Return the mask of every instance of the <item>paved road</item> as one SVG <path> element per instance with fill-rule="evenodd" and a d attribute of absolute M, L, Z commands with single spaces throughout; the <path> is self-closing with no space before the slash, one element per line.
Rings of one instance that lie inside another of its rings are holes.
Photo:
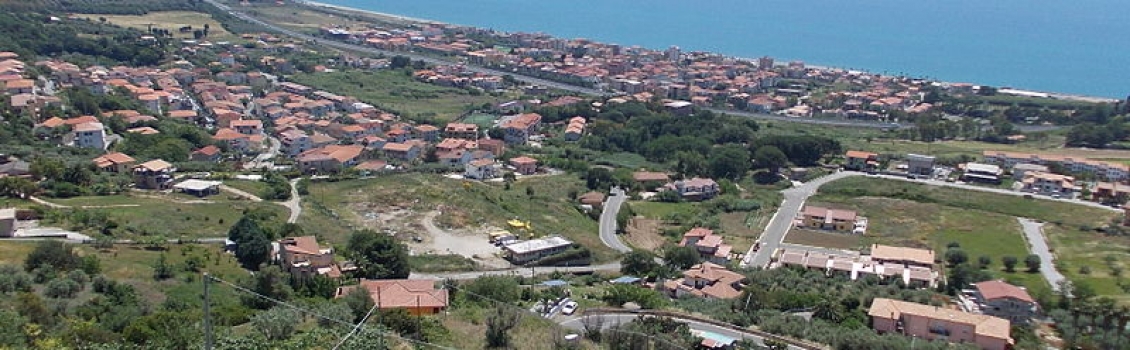
<path fill-rule="evenodd" d="M 621 314 L 605 314 L 587 315 L 565 319 L 558 322 L 562 327 L 578 331 L 578 333 L 584 332 L 584 320 L 590 318 L 599 318 L 602 323 L 602 329 L 607 329 L 617 325 L 629 323 L 640 316 L 636 314 L 625 313 Z M 735 339 L 746 339 L 763 346 L 764 338 L 756 334 L 749 332 L 738 331 L 734 329 L 701 322 L 695 320 L 675 318 L 678 321 L 687 324 L 691 330 L 698 331 L 705 331 L 714 333 Z M 804 348 L 793 345 L 789 345 L 788 349 L 799 350 L 804 350 Z"/>
<path fill-rule="evenodd" d="M 415 279 L 446 279 L 465 280 L 474 279 L 482 276 L 499 275 L 507 275 L 529 277 L 539 274 L 546 274 L 556 272 L 574 273 L 602 271 L 620 271 L 620 262 L 615 262 L 599 265 L 568 267 L 518 267 L 509 269 L 484 271 L 458 272 L 418 273 L 412 273 L 408 278 Z"/>
<path fill-rule="evenodd" d="M 267 139 L 269 143 L 268 151 L 259 154 L 250 161 L 244 164 L 244 169 L 251 169 L 267 167 L 273 167 L 273 163 L 271 162 L 278 154 L 281 147 L 281 142 L 276 138 L 268 135 Z"/>
<path fill-rule="evenodd" d="M 258 196 L 242 190 L 238 189 L 225 185 L 220 185 L 220 189 L 248 199 L 254 202 L 261 202 L 264 200 Z"/>
<path fill-rule="evenodd" d="M 630 252 L 631 248 L 624 244 L 616 233 L 617 229 L 617 217 L 621 206 L 627 200 L 627 196 L 622 188 L 615 187 L 611 189 L 610 194 L 603 206 L 599 224 L 599 235 L 603 243 L 607 246 L 622 253 Z"/>
<path fill-rule="evenodd" d="M 1061 283 L 1066 280 L 1065 276 L 1057 270 L 1054 264 L 1054 256 L 1051 252 L 1043 234 L 1042 228 L 1043 224 L 1030 219 L 1022 218 L 1017 218 L 1023 229 L 1026 239 L 1029 244 L 1029 251 L 1041 258 L 1040 272 L 1054 291 L 1058 292 L 1060 288 Z"/>
<path fill-rule="evenodd" d="M 860 174 L 852 172 L 837 172 L 783 191 L 784 200 L 778 210 L 771 219 L 759 239 L 761 244 L 758 250 L 754 251 L 756 246 L 752 246 L 743 259 L 740 265 L 744 267 L 751 266 L 763 267 L 767 266 L 773 253 L 780 245 L 785 235 L 792 226 L 801 209 L 808 198 L 814 194 L 823 184 L 846 177 Z"/>
<path fill-rule="evenodd" d="M 355 45 L 312 36 L 304 34 L 268 23 L 213 0 L 204 0 L 214 6 L 236 17 L 279 33 L 296 38 L 314 42 L 321 45 L 343 50 L 379 55 L 391 56 L 400 55 L 435 65 L 441 65 L 464 64 L 460 62 L 450 61 L 408 52 L 394 52 L 382 50 L 371 47 Z M 548 80 L 524 76 L 516 73 L 473 66 L 465 65 L 467 71 L 478 73 L 502 76 L 503 75 L 511 75 L 517 80 L 528 83 L 571 92 L 588 95 L 605 95 L 604 91 L 555 82 Z"/>

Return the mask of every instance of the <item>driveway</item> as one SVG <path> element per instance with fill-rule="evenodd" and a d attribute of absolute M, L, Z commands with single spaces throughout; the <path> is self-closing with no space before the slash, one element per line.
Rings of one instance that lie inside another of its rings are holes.
<path fill-rule="evenodd" d="M 617 229 L 617 217 L 621 206 L 627 200 L 627 196 L 624 190 L 617 187 L 612 187 L 610 194 L 603 206 L 603 210 L 600 218 L 599 229 L 599 234 L 603 244 L 619 252 L 624 253 L 630 252 L 631 248 L 624 244 L 616 233 Z"/>
<path fill-rule="evenodd" d="M 566 328 L 574 330 L 578 333 L 583 333 L 585 319 L 596 318 L 600 319 L 602 329 L 608 329 L 618 325 L 628 323 L 636 319 L 640 315 L 631 313 L 611 313 L 607 314 L 586 315 L 577 317 L 569 318 L 559 321 L 560 325 Z M 764 338 L 757 334 L 751 332 L 739 331 L 732 328 L 719 326 L 690 319 L 674 318 L 676 321 L 687 324 L 692 331 L 703 331 L 710 332 L 734 339 L 744 339 L 749 340 L 759 345 L 764 346 Z M 788 349 L 795 350 L 805 350 L 806 348 L 789 344 Z"/>
<path fill-rule="evenodd" d="M 1034 254 L 1040 257 L 1041 261 L 1040 272 L 1049 284 L 1053 291 L 1059 292 L 1061 283 L 1066 280 L 1065 276 L 1057 270 L 1054 264 L 1054 256 L 1051 252 L 1042 231 L 1043 223 L 1024 218 L 1017 218 L 1023 229 L 1025 237 L 1029 245 L 1029 251 Z"/>
<path fill-rule="evenodd" d="M 300 194 L 298 193 L 297 184 L 302 178 L 297 178 L 289 180 L 289 184 L 291 189 L 291 197 L 286 201 L 278 203 L 287 208 L 290 212 L 286 223 L 296 223 L 302 211 Z"/>

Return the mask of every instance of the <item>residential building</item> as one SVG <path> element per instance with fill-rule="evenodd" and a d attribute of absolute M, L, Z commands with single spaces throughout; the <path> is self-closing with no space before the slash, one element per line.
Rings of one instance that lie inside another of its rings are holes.
<path fill-rule="evenodd" d="M 74 141 L 73 146 L 83 148 L 91 148 L 101 150 L 105 150 L 108 146 L 106 134 L 104 125 L 99 122 L 91 122 L 74 125 L 73 131 Z"/>
<path fill-rule="evenodd" d="M 4 208 L 0 210 L 0 237 L 13 237 L 15 232 L 17 219 L 16 216 L 16 209 L 12 208 Z"/>
<path fill-rule="evenodd" d="M 171 188 L 176 169 L 172 164 L 159 159 L 155 159 L 133 167 L 133 174 L 134 184 L 136 188 L 158 190 L 165 190 Z"/>
<path fill-rule="evenodd" d="M 194 150 L 190 156 L 190 160 L 194 161 L 203 162 L 219 162 L 222 158 L 222 153 L 220 148 L 214 145 L 208 145 L 198 149 Z"/>
<path fill-rule="evenodd" d="M 415 160 L 420 157 L 421 148 L 413 143 L 387 142 L 380 149 L 386 158 L 407 161 Z"/>
<path fill-rule="evenodd" d="M 705 262 L 693 266 L 682 273 L 683 277 L 675 280 L 669 280 L 663 283 L 662 288 L 671 298 L 679 298 L 687 295 L 711 299 L 732 299 L 741 295 L 745 278 L 742 274 L 730 271 L 720 265 L 709 262 Z"/>
<path fill-rule="evenodd" d="M 313 148 L 313 145 L 312 141 L 307 133 L 300 130 L 295 129 L 291 130 L 288 130 L 281 133 L 279 139 L 284 153 L 292 157 L 296 156 Z"/>
<path fill-rule="evenodd" d="M 541 114 L 533 113 L 527 113 L 518 115 L 507 120 L 501 126 L 504 131 L 504 141 L 509 144 L 524 144 L 528 141 L 529 137 L 535 134 L 540 126 L 542 118 Z"/>
<path fill-rule="evenodd" d="M 496 157 L 501 157 L 505 153 L 506 149 L 506 145 L 503 140 L 491 139 L 484 139 L 478 141 L 478 149 L 487 151 L 492 153 Z"/>
<path fill-rule="evenodd" d="M 0 178 L 8 176 L 19 177 L 26 177 L 31 176 L 30 163 L 11 156 L 0 155 Z"/>
<path fill-rule="evenodd" d="M 536 173 L 538 160 L 527 156 L 520 156 L 509 160 L 510 165 L 514 167 L 517 173 L 523 175 L 532 175 Z"/>
<path fill-rule="evenodd" d="M 903 264 L 892 262 L 875 261 L 871 256 L 844 251 L 840 254 L 829 254 L 826 250 L 818 251 L 810 251 L 801 249 L 789 248 L 781 251 L 777 258 L 777 266 L 791 266 L 820 271 L 830 275 L 838 275 L 846 277 L 853 281 L 866 276 L 871 275 L 884 279 L 900 281 L 907 287 L 920 288 L 936 288 L 939 274 L 930 267 Z"/>
<path fill-rule="evenodd" d="M 234 120 L 230 122 L 229 127 L 233 129 L 242 134 L 249 135 L 258 135 L 263 133 L 263 120 L 252 120 L 242 119 L 240 120 Z"/>
<path fill-rule="evenodd" d="M 670 182 L 670 178 L 666 173 L 660 172 L 636 171 L 638 172 L 633 172 L 632 177 L 633 181 L 643 184 L 643 188 L 650 190 L 666 184 Z"/>
<path fill-rule="evenodd" d="M 1075 184 L 1075 180 L 1072 176 L 1040 172 L 1028 172 L 1022 180 L 1023 190 L 1036 193 L 1054 196 L 1062 196 L 1068 198 L 1073 198 L 1075 194 L 1079 189 Z"/>
<path fill-rule="evenodd" d="M 480 159 L 468 162 L 465 166 L 464 177 L 469 179 L 484 180 L 495 178 L 500 175 L 499 166 L 493 159 Z"/>
<path fill-rule="evenodd" d="M 1001 167 L 995 165 L 969 162 L 964 165 L 964 171 L 961 177 L 962 181 L 994 184 L 998 184 L 1001 182 L 1000 177 L 1002 173 Z"/>
<path fill-rule="evenodd" d="M 457 138 L 471 140 L 477 140 L 479 135 L 479 128 L 477 124 L 461 123 L 449 123 L 444 127 L 443 136 L 449 138 Z"/>
<path fill-rule="evenodd" d="M 1039 313 L 1039 305 L 1035 300 L 1024 288 L 1012 285 L 999 280 L 993 280 L 974 284 L 974 298 L 981 313 L 1006 319 L 1015 324 L 1026 324 Z"/>
<path fill-rule="evenodd" d="M 574 243 L 560 236 L 552 236 L 545 238 L 518 242 L 503 246 L 504 256 L 510 261 L 515 264 L 523 264 L 536 261 L 542 258 L 564 252 Z"/>
<path fill-rule="evenodd" d="M 566 141 L 578 141 L 582 137 L 586 127 L 587 122 L 584 117 L 577 116 L 570 119 L 567 125 L 565 130 L 564 137 Z"/>
<path fill-rule="evenodd" d="M 593 192 L 588 192 L 581 195 L 578 198 L 579 203 L 583 206 L 588 206 L 589 209 L 601 209 L 606 198 L 605 194 L 601 192 L 591 191 Z"/>
<path fill-rule="evenodd" d="M 909 174 L 920 176 L 932 176 L 934 171 L 935 157 L 931 156 L 915 154 L 907 154 L 907 170 Z"/>
<path fill-rule="evenodd" d="M 1013 168 L 1016 164 L 1028 163 L 1048 166 L 1055 165 L 1067 172 L 1074 175 L 1091 174 L 1097 178 L 1112 182 L 1124 182 L 1130 179 L 1130 165 L 1119 163 L 1093 160 L 1085 158 L 1068 157 L 1056 155 L 995 151 L 984 151 L 983 156 L 986 163 L 994 164 L 1007 168 Z"/>
<path fill-rule="evenodd" d="M 122 173 L 128 172 L 136 161 L 135 159 L 123 153 L 117 152 L 113 152 L 97 157 L 92 160 L 95 165 L 99 170 L 107 172 Z"/>
<path fill-rule="evenodd" d="M 429 142 L 434 142 L 438 140 L 440 135 L 439 129 L 434 126 L 425 124 L 413 127 L 413 134 L 415 138 L 423 140 Z"/>
<path fill-rule="evenodd" d="M 195 179 L 189 179 L 173 185 L 173 190 L 179 192 L 200 197 L 205 197 L 211 195 L 219 194 L 219 188 L 222 182 L 218 181 L 210 181 Z"/>
<path fill-rule="evenodd" d="M 299 169 L 304 172 L 309 173 L 326 173 L 337 172 L 355 165 L 359 162 L 361 154 L 365 148 L 360 145 L 330 145 L 319 148 L 316 148 L 302 153 L 296 159 Z"/>
<path fill-rule="evenodd" d="M 811 206 L 806 206 L 802 212 L 802 218 L 801 222 L 802 226 L 808 228 L 830 230 L 844 232 L 853 232 L 856 227 L 858 216 L 856 212 L 850 210 L 836 209 L 831 209 L 823 207 Z"/>
<path fill-rule="evenodd" d="M 324 248 L 320 246 L 315 236 L 302 236 L 285 238 L 277 241 L 273 258 L 288 272 L 295 277 L 307 278 L 320 275 L 332 278 L 338 278 L 342 277 L 342 271 L 334 259 L 333 249 L 329 247 Z"/>
<path fill-rule="evenodd" d="M 714 234 L 712 230 L 700 227 L 695 227 L 685 233 L 683 238 L 678 245 L 684 247 L 689 246 L 694 247 L 703 260 L 718 264 L 725 264 L 729 262 L 732 246 L 727 244 L 722 243 L 724 237 Z"/>
<path fill-rule="evenodd" d="M 1019 164 L 1015 164 L 1011 169 L 1011 173 L 1015 181 L 1021 181 L 1028 173 L 1033 172 L 1051 173 L 1050 169 L 1046 166 L 1042 165 L 1026 163 L 1021 163 Z"/>
<path fill-rule="evenodd" d="M 1108 182 L 1097 182 L 1091 190 L 1092 200 L 1099 202 L 1110 202 L 1124 204 L 1130 199 L 1130 185 Z"/>
<path fill-rule="evenodd" d="M 857 151 L 851 150 L 853 151 L 847 151 L 845 155 L 847 161 L 843 168 L 848 170 L 861 171 L 876 171 L 879 167 L 879 163 L 878 154 L 869 152 Z"/>
<path fill-rule="evenodd" d="M 410 315 L 430 315 L 445 311 L 449 304 L 449 295 L 447 290 L 434 288 L 437 281 L 429 280 L 394 279 L 386 280 L 376 280 L 362 279 L 358 285 L 339 287 L 335 293 L 335 298 L 345 297 L 355 289 L 360 288 L 368 292 L 376 307 L 381 310 L 406 309 Z"/>
<path fill-rule="evenodd" d="M 908 266 L 918 266 L 932 268 L 935 262 L 935 254 L 932 250 L 904 247 L 900 247 L 872 244 L 870 254 L 872 260 L 878 263 L 891 263 L 900 264 Z"/>
<path fill-rule="evenodd" d="M 873 329 L 880 333 L 896 333 L 928 340 L 971 343 L 985 350 L 1007 350 L 1015 344 L 1010 335 L 1010 321 L 992 316 L 975 314 L 939 307 L 883 298 L 875 298 L 869 310 Z"/>
<path fill-rule="evenodd" d="M 687 200 L 696 201 L 707 200 L 715 197 L 720 193 L 720 189 L 717 183 L 712 179 L 696 177 L 688 180 L 679 180 L 668 184 L 659 190 L 663 191 L 667 190 L 676 191 L 682 197 Z"/>

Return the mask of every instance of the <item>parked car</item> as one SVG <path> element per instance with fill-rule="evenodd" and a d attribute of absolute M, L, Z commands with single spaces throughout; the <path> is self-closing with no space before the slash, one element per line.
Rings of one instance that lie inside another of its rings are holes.
<path fill-rule="evenodd" d="M 569 301 L 564 305 L 562 309 L 562 313 L 565 315 L 572 315 L 576 310 L 578 306 L 578 304 L 574 301 Z"/>

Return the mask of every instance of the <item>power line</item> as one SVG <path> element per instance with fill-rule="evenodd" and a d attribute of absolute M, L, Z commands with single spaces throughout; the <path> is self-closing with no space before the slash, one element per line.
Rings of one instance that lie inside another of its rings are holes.
<path fill-rule="evenodd" d="M 372 314 L 380 305 L 378 300 L 374 305 L 364 316 L 350 332 L 337 343 L 333 348 L 333 350 L 336 350 L 342 345 L 354 334 L 361 328 Z"/>
<path fill-rule="evenodd" d="M 325 320 L 334 322 L 352 327 L 358 326 L 353 323 L 322 315 L 318 313 L 296 305 L 267 296 L 230 282 L 209 275 L 208 278 L 221 283 L 232 288 L 287 307 L 297 311 L 312 315 Z M 423 341 L 407 338 L 393 332 L 383 330 L 379 327 L 374 328 L 368 328 L 377 332 L 383 336 L 390 336 L 403 341 L 419 345 L 425 345 L 440 349 L 451 350 L 458 350 L 458 349 Z"/>

